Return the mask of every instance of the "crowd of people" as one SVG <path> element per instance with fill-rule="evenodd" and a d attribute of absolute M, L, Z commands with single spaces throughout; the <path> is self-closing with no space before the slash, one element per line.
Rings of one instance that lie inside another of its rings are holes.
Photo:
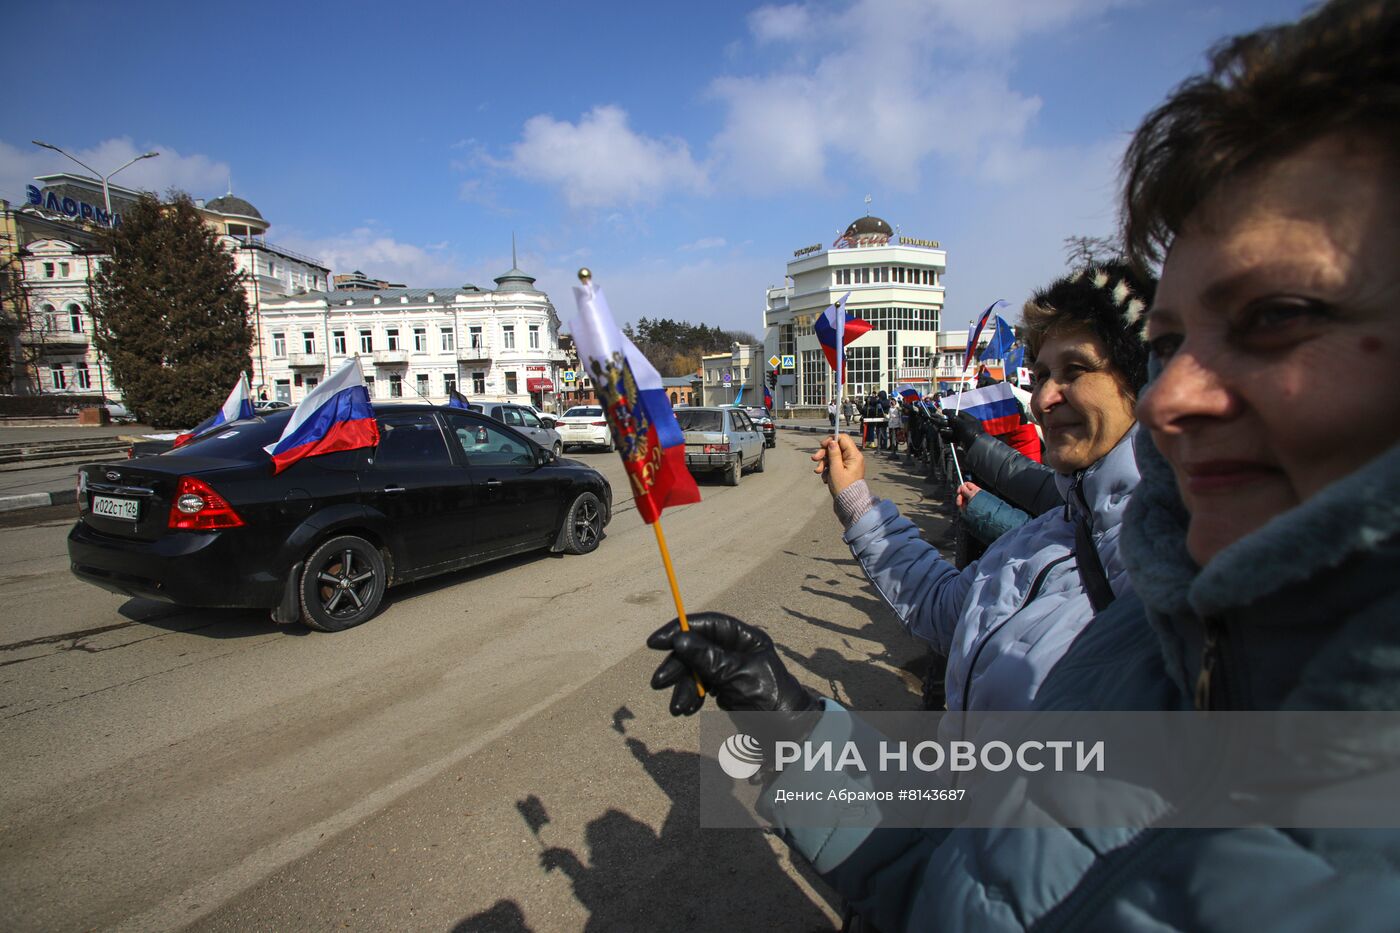
<path fill-rule="evenodd" d="M 962 469 L 978 481 L 958 488 L 959 503 L 992 544 L 965 568 L 946 561 L 895 508 L 866 485 L 863 447 L 843 432 L 827 439 L 813 458 L 855 558 L 906 627 L 948 655 L 948 710 L 1400 710 L 1400 394 L 1393 383 L 1400 366 L 1400 8 L 1393 0 L 1331 0 L 1298 21 L 1224 41 L 1205 72 L 1185 82 L 1143 120 L 1123 157 L 1122 259 L 1074 270 L 1027 299 L 1020 320 L 1035 378 L 1027 414 L 1044 438 L 1043 464 L 956 416 L 924 414 L 919 444 L 956 444 Z M 838 830 L 786 825 L 779 814 L 775 830 L 841 894 L 860 929 L 1076 930 L 1395 929 L 1400 919 L 1400 828 L 1072 829 Z M 817 724 L 846 711 L 798 684 L 761 627 L 704 612 L 660 628 L 647 643 L 667 655 L 652 680 L 678 716 L 701 708 L 696 679 L 723 709 L 814 713 Z M 887 428 L 871 442 L 888 447 L 891 400 L 875 396 Z"/>

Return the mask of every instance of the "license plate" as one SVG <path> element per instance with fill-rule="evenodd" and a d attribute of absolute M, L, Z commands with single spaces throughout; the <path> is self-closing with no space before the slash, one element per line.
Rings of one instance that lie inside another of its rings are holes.
<path fill-rule="evenodd" d="M 139 501 L 134 499 L 115 498 L 103 496 L 95 496 L 92 503 L 92 510 L 95 515 L 126 521 L 137 522 L 139 515 Z"/>

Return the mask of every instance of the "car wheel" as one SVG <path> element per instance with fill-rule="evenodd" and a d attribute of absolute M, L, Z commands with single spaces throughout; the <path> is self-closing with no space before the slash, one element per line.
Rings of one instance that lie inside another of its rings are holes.
<path fill-rule="evenodd" d="M 306 561 L 300 585 L 301 619 L 309 628 L 329 632 L 341 631 L 360 624 L 372 617 L 380 606 L 386 587 L 386 571 L 383 556 L 371 543 L 357 536 L 345 535 L 328 540 L 313 551 Z"/>
<path fill-rule="evenodd" d="M 556 459 L 562 458 L 563 448 L 562 442 L 556 442 L 553 446 L 553 452 Z"/>
<path fill-rule="evenodd" d="M 601 538 L 602 522 L 601 503 L 593 492 L 584 492 L 577 497 L 570 507 L 566 516 L 563 538 L 563 549 L 569 554 L 585 554 L 597 549 Z"/>
<path fill-rule="evenodd" d="M 736 459 L 725 468 L 724 479 L 725 484 L 729 486 L 737 486 L 740 481 L 742 468 L 740 459 Z"/>
<path fill-rule="evenodd" d="M 758 459 L 752 469 L 754 473 L 761 473 L 765 471 L 766 466 L 765 461 L 766 451 L 766 447 L 760 447 Z"/>

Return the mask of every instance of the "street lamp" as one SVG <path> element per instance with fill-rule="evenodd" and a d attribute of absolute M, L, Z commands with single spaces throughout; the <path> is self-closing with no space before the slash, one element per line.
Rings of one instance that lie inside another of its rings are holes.
<path fill-rule="evenodd" d="M 120 167 L 104 176 L 99 172 L 59 147 L 39 140 L 31 140 L 37 146 L 55 151 L 63 155 L 101 179 L 108 226 L 112 225 L 112 210 L 109 187 L 109 179 L 136 162 L 142 160 L 159 156 L 159 152 L 153 151 L 138 155 Z"/>

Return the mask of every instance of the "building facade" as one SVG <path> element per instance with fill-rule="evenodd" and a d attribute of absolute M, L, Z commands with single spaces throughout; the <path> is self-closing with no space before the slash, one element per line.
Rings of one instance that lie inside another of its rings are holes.
<path fill-rule="evenodd" d="M 568 367 L 568 354 L 560 348 L 558 315 L 548 296 L 534 287 L 535 279 L 515 267 L 495 279 L 494 291 L 467 284 L 459 288 L 348 290 L 264 298 L 260 306 L 257 353 L 265 368 L 267 398 L 296 403 L 351 356 L 359 356 L 371 398 L 446 402 L 454 390 L 470 398 L 532 403 L 544 411 L 557 409 L 561 372 Z"/>
<path fill-rule="evenodd" d="M 775 407 L 824 407 L 834 393 L 834 375 L 823 354 L 814 329 L 816 318 L 849 291 L 846 314 L 869 321 L 873 329 L 846 347 L 847 365 L 844 394 L 852 397 L 906 382 L 932 391 L 947 363 L 947 344 L 939 335 L 945 295 L 946 252 L 938 242 L 895 235 L 887 221 L 867 215 L 852 222 L 832 247 L 817 244 L 797 250 L 786 266 L 787 285 L 767 289 L 761 359 L 790 358 L 793 367 L 780 366 Z"/>
<path fill-rule="evenodd" d="M 764 346 L 735 343 L 728 353 L 708 354 L 701 356 L 700 400 L 697 404 L 714 405 L 737 403 L 762 408 L 764 369 L 762 361 Z"/>

